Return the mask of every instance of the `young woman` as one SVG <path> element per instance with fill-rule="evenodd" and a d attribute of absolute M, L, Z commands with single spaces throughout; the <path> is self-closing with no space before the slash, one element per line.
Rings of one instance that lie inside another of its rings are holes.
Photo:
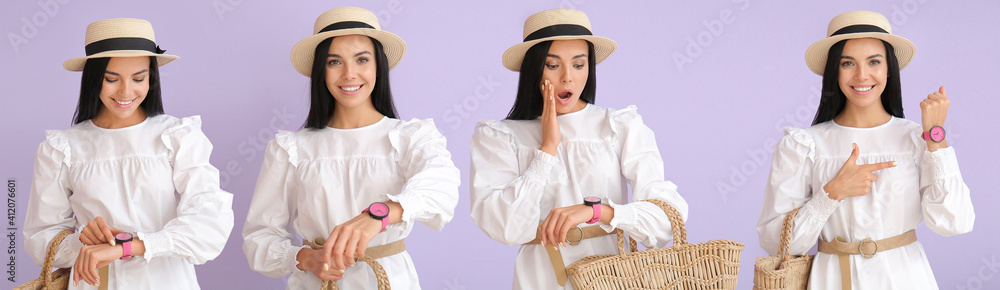
<path fill-rule="evenodd" d="M 601 108 L 593 105 L 596 93 L 596 64 L 604 60 L 616 47 L 616 43 L 607 38 L 592 36 L 589 19 L 583 12 L 569 9 L 557 9 L 538 12 L 525 21 L 524 41 L 508 49 L 503 56 L 504 67 L 520 73 L 517 97 L 506 121 L 480 121 L 472 138 L 471 193 L 472 217 L 481 229 L 492 238 L 508 245 L 522 245 L 515 262 L 514 289 L 542 289 L 573 288 L 566 281 L 565 266 L 585 256 L 618 252 L 613 229 L 621 229 L 648 247 L 662 247 L 672 239 L 670 222 L 664 212 L 654 204 L 640 201 L 646 199 L 659 199 L 674 205 L 686 219 L 687 205 L 672 182 L 664 181 L 662 160 L 652 132 L 643 122 L 635 107 L 619 110 Z M 632 201 L 628 199 L 626 178 L 634 189 Z"/>
<path fill-rule="evenodd" d="M 111 19 L 90 23 L 86 33 L 86 56 L 67 60 L 63 67 L 70 71 L 83 71 L 80 96 L 73 127 L 64 131 L 46 131 L 47 137 L 37 151 L 34 175 L 24 229 L 27 250 L 38 265 L 43 262 L 49 242 L 63 229 L 81 229 L 79 233 L 68 236 L 60 245 L 53 264 L 57 267 L 73 267 L 71 289 L 83 289 L 99 285 L 112 289 L 143 289 L 158 288 L 199 289 L 194 267 L 220 255 L 233 226 L 232 195 L 220 189 L 218 170 L 209 163 L 212 145 L 200 129 L 201 119 L 197 116 L 180 119 L 163 114 L 158 67 L 179 57 L 165 54 L 156 45 L 151 23 L 138 19 Z"/>
<path fill-rule="evenodd" d="M 355 6 L 331 9 L 320 15 L 315 24 L 315 34 L 299 42 L 292 50 L 292 63 L 298 72 L 311 78 L 312 93 L 310 111 L 303 129 L 297 132 L 280 131 L 268 146 L 244 229 L 244 251 L 252 268 L 270 277 L 279 277 L 292 273 L 287 285 L 287 289 L 319 289 L 322 280 L 336 281 L 341 289 L 375 289 L 377 284 L 371 267 L 364 263 L 355 264 L 354 256 L 370 256 L 384 268 L 392 288 L 416 289 L 420 287 L 414 264 L 402 244 L 417 220 L 438 231 L 452 219 L 457 202 L 460 173 L 451 160 L 445 140 L 430 119 L 405 121 L 396 119 L 389 83 L 389 70 L 397 65 L 405 53 L 405 44 L 398 36 L 381 30 L 375 14 Z M 292 230 L 305 240 L 301 245 Z"/>
<path fill-rule="evenodd" d="M 776 147 L 761 214 L 757 227 L 762 247 L 774 255 L 778 250 L 783 217 L 794 208 L 801 208 L 795 220 L 790 249 L 792 254 L 803 254 L 819 241 L 819 252 L 814 259 L 809 286 L 820 289 L 856 288 L 899 289 L 936 289 L 937 285 L 922 246 L 913 231 L 923 221 L 934 232 L 946 237 L 971 231 L 975 217 L 969 191 L 960 174 L 954 149 L 947 145 L 943 128 L 949 104 L 945 89 L 941 87 L 921 101 L 921 124 L 903 119 L 902 98 L 899 71 L 911 61 L 916 48 L 908 40 L 892 34 L 888 20 L 877 12 L 853 11 L 836 16 L 830 23 L 827 38 L 813 44 L 806 52 L 807 63 L 811 70 L 823 77 L 823 96 L 812 127 L 806 129 L 786 128 L 786 135 Z"/>

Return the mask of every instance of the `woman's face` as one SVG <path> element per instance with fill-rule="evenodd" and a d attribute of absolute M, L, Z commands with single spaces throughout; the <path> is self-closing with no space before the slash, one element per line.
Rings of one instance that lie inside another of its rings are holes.
<path fill-rule="evenodd" d="M 145 118 L 144 114 L 137 115 L 136 111 L 141 110 L 140 105 L 149 91 L 149 71 L 150 61 L 149 57 L 143 56 L 141 57 L 112 57 L 105 71 L 100 98 L 104 106 L 97 116 L 105 118 L 112 117 L 116 119 Z"/>
<path fill-rule="evenodd" d="M 558 115 L 579 111 L 585 107 L 586 103 L 579 99 L 587 82 L 589 75 L 588 53 L 589 49 L 586 40 L 559 40 L 553 41 L 550 47 L 544 64 L 541 85 L 543 98 L 547 98 L 549 94 L 544 84 L 547 79 L 554 87 L 553 93 L 556 98 L 556 111 Z"/>
<path fill-rule="evenodd" d="M 354 108 L 362 106 L 372 106 L 371 95 L 376 81 L 377 69 L 374 46 L 371 40 L 367 36 L 357 35 L 336 36 L 332 41 L 329 50 L 329 55 L 326 60 L 326 83 L 328 89 L 335 99 L 337 108 Z"/>
<path fill-rule="evenodd" d="M 845 44 L 839 64 L 839 72 L 838 81 L 840 89 L 845 95 L 849 104 L 859 107 L 867 107 L 874 104 L 881 106 L 881 97 L 886 85 L 888 73 L 888 66 L 885 47 L 881 40 L 873 38 L 849 39 Z"/>

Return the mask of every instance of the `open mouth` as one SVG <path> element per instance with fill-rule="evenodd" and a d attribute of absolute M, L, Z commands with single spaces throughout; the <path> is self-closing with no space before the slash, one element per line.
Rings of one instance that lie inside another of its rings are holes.
<path fill-rule="evenodd" d="M 875 88 L 875 85 L 870 85 L 872 86 L 866 86 L 862 87 L 854 86 L 851 87 L 852 89 L 858 92 L 866 92 L 870 91 Z"/>
<path fill-rule="evenodd" d="M 572 97 L 573 94 L 572 91 L 568 90 L 564 90 L 557 95 L 560 100 L 567 100 Z"/>

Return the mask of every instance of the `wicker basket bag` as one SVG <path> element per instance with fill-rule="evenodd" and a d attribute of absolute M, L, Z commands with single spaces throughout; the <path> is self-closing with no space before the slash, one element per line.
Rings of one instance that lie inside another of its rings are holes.
<path fill-rule="evenodd" d="M 794 219 L 800 209 L 794 209 L 786 215 L 783 224 L 780 240 L 780 245 L 778 254 L 774 257 L 761 257 L 757 258 L 754 266 L 754 285 L 753 289 L 767 290 L 778 289 L 807 289 L 812 260 L 813 256 L 809 255 L 795 256 L 791 256 L 789 251 L 791 234 L 794 224 Z"/>
<path fill-rule="evenodd" d="M 567 267 L 567 273 L 576 289 L 736 289 L 741 253 L 744 247 L 743 243 L 727 240 L 716 240 L 703 243 L 689 244 L 686 236 L 687 232 L 680 214 L 676 209 L 663 201 L 650 199 L 645 201 L 655 204 L 665 211 L 671 223 L 673 235 L 673 246 L 659 249 L 649 249 L 637 252 L 635 240 L 629 237 L 631 252 L 626 252 L 624 245 L 624 233 L 619 229 L 617 233 L 619 255 L 600 255 L 588 256 L 573 263 Z"/>
<path fill-rule="evenodd" d="M 16 290 L 61 289 L 67 289 L 69 284 L 70 272 L 70 268 L 61 268 L 52 272 L 52 265 L 55 259 L 55 255 L 62 240 L 68 235 L 74 232 L 70 229 L 66 229 L 57 234 L 50 243 L 42 267 L 40 277 L 18 286 L 13 289 Z"/>

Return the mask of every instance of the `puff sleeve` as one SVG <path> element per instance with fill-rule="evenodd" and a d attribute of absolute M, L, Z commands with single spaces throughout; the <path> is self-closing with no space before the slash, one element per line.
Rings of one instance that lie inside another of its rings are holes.
<path fill-rule="evenodd" d="M 146 251 L 143 256 L 146 261 L 156 257 L 167 256 L 181 257 L 193 264 L 202 264 L 217 257 L 221 252 L 233 228 L 234 218 L 232 207 L 232 194 L 222 190 L 219 183 L 219 171 L 208 162 L 213 146 L 201 130 L 201 121 L 199 116 L 178 119 L 178 123 L 164 131 L 160 138 L 168 149 L 173 172 L 172 181 L 179 198 L 176 213 L 176 217 L 169 221 L 159 231 L 146 233 L 138 231 L 137 236 L 145 243 Z"/>

